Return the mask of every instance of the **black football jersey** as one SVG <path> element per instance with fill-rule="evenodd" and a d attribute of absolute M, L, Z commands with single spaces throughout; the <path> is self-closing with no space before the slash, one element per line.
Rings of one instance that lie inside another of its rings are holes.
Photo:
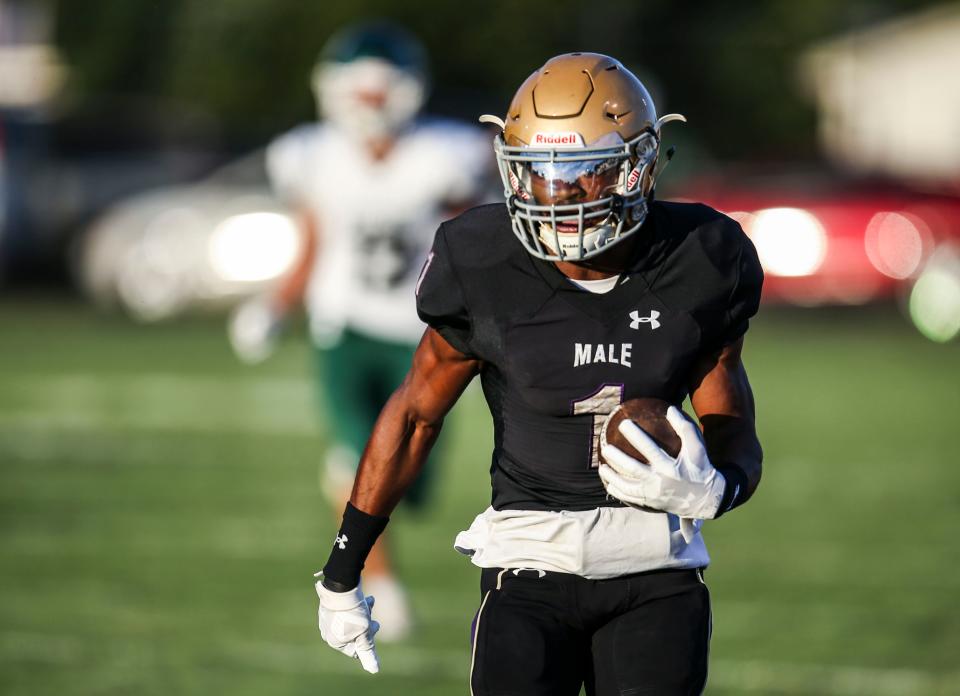
<path fill-rule="evenodd" d="M 581 510 L 622 504 L 607 496 L 596 471 L 600 428 L 605 416 L 621 401 L 639 397 L 657 397 L 679 406 L 688 394 L 691 370 L 699 356 L 716 351 L 742 336 L 759 303 L 763 272 L 752 244 L 735 221 L 702 204 L 653 202 L 634 258 L 611 292 L 596 295 L 575 285 L 552 264 L 529 255 L 515 236 L 504 204 L 477 207 L 440 226 L 417 286 L 417 307 L 421 318 L 461 352 L 482 360 L 481 382 L 495 425 L 491 472 L 494 509 Z"/>

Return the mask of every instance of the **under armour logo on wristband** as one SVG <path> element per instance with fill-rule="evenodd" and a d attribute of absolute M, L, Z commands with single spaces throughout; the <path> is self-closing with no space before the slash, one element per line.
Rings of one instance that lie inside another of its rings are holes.
<path fill-rule="evenodd" d="M 339 548 L 341 550 L 345 550 L 348 539 L 347 534 L 339 535 L 335 538 L 335 543 Z"/>
<path fill-rule="evenodd" d="M 651 310 L 649 317 L 641 317 L 638 310 L 634 310 L 629 315 L 631 319 L 630 328 L 638 331 L 640 323 L 649 323 L 652 331 L 659 328 L 661 324 L 658 320 L 660 312 L 656 310 Z"/>

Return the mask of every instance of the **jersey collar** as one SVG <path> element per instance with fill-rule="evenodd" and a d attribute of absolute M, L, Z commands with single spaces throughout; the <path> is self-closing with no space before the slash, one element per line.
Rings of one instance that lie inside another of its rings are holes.
<path fill-rule="evenodd" d="M 658 261 L 662 259 L 669 239 L 664 233 L 665 225 L 656 223 L 661 209 L 654 203 L 644 224 L 635 234 L 640 237 L 640 243 L 636 245 L 635 253 L 622 274 L 615 288 L 604 294 L 595 294 L 575 286 L 553 263 L 529 256 L 537 273 L 553 290 L 557 296 L 583 313 L 604 324 L 617 320 L 623 311 L 632 307 L 640 297 L 651 291 L 659 272 Z"/>

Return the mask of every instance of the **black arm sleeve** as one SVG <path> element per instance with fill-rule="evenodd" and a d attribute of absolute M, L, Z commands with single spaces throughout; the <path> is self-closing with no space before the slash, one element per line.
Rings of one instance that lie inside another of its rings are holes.
<path fill-rule="evenodd" d="M 419 277 L 416 290 L 416 302 L 418 314 L 423 321 L 438 332 L 449 344 L 462 353 L 469 356 L 475 355 L 471 345 L 473 325 L 457 272 L 454 266 L 446 239 L 446 225 L 441 225 L 436 234 L 433 245 Z"/>

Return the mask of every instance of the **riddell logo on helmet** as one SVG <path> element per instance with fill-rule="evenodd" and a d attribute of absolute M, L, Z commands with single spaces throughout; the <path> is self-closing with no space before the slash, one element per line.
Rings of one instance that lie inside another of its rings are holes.
<path fill-rule="evenodd" d="M 556 147 L 581 147 L 584 145 L 583 140 L 580 134 L 575 132 L 566 132 L 542 133 L 538 132 L 533 136 L 532 145 L 544 145 Z"/>

